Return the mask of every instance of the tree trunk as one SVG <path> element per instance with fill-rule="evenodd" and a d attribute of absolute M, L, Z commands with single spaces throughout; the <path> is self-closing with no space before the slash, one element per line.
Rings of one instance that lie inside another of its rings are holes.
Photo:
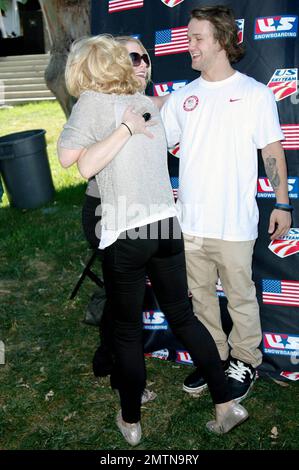
<path fill-rule="evenodd" d="M 74 103 L 74 98 L 70 96 L 66 88 L 64 75 L 67 56 L 71 43 L 76 39 L 90 34 L 90 0 L 39 0 L 43 15 L 49 34 L 51 46 L 51 55 L 49 64 L 45 72 L 45 78 L 47 85 L 59 102 L 67 118 L 68 117 Z"/>

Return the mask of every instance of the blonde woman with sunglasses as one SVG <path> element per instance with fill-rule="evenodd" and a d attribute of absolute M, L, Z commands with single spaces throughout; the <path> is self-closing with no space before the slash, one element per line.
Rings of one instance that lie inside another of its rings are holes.
<path fill-rule="evenodd" d="M 103 377 L 111 374 L 114 361 L 114 355 L 112 337 L 112 327 L 113 319 L 109 299 L 107 299 L 104 306 L 99 328 L 100 338 L 100 345 L 96 350 L 92 362 L 94 375 L 97 377 Z M 99 246 L 101 235 L 101 227 L 100 223 L 101 217 L 101 201 L 98 187 L 94 176 L 89 179 L 82 210 L 82 225 L 85 236 L 90 245 L 93 249 L 97 250 Z M 152 69 L 149 54 L 139 39 L 129 36 L 119 36 L 114 39 L 127 48 L 133 67 L 134 73 L 140 84 L 140 89 L 143 94 L 150 81 Z M 142 402 L 145 403 L 154 399 L 157 395 L 152 391 L 145 388 L 142 398 Z M 162 97 L 149 97 L 154 104 L 160 109 L 170 95 L 166 95 Z M 68 167 L 75 162 L 74 158 L 65 160 L 62 154 L 61 163 L 64 167 Z M 117 390 L 117 384 L 112 382 L 112 388 Z M 97 254 L 102 258 L 102 252 L 100 249 Z"/>
<path fill-rule="evenodd" d="M 167 168 L 167 149 L 164 131 L 158 110 L 148 98 L 142 94 L 126 49 L 111 37 L 103 35 L 84 39 L 73 44 L 69 56 L 66 69 L 66 81 L 70 93 L 79 98 L 61 135 L 58 146 L 60 158 L 77 158 L 80 174 L 87 179 L 95 174 L 102 201 L 102 233 L 100 248 L 104 249 L 103 273 L 114 316 L 114 329 L 113 334 L 116 362 L 112 373 L 118 383 L 121 409 L 116 418 L 117 425 L 126 441 L 131 445 L 138 445 L 141 439 L 141 400 L 146 381 L 146 373 L 142 337 L 142 308 L 145 289 L 144 276 L 148 274 L 160 305 L 174 334 L 189 352 L 196 366 L 200 367 L 205 377 L 215 406 L 216 419 L 207 423 L 208 430 L 217 434 L 225 434 L 249 416 L 246 409 L 232 401 L 216 345 L 208 331 L 195 316 L 190 306 L 188 295 L 183 241 L 177 219 Z M 149 121 L 144 118 L 145 114 L 151 115 Z"/>

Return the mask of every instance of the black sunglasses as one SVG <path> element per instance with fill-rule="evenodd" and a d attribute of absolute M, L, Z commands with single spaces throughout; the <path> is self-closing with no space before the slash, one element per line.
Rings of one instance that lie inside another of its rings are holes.
<path fill-rule="evenodd" d="M 136 67 L 140 65 L 142 60 L 144 61 L 147 67 L 151 66 L 150 65 L 150 60 L 148 55 L 144 53 L 143 55 L 139 55 L 141 54 L 134 52 L 130 52 L 129 55 L 131 59 L 133 66 Z"/>

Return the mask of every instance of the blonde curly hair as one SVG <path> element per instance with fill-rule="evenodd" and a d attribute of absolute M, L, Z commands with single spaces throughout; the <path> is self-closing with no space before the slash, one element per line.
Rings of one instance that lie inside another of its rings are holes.
<path fill-rule="evenodd" d="M 72 44 L 66 65 L 65 76 L 67 89 L 72 96 L 79 97 L 82 92 L 86 90 L 92 90 L 110 94 L 126 94 L 130 95 L 142 90 L 139 80 L 136 77 L 127 51 L 125 47 L 109 35 L 104 34 L 90 37 L 84 37 L 76 41 Z"/>

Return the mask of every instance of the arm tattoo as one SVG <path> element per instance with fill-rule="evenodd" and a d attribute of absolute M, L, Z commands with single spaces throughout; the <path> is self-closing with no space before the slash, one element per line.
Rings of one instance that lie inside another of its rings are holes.
<path fill-rule="evenodd" d="M 273 189 L 275 190 L 279 187 L 280 183 L 280 179 L 277 168 L 276 163 L 276 158 L 271 156 L 270 156 L 265 159 L 265 170 Z"/>

